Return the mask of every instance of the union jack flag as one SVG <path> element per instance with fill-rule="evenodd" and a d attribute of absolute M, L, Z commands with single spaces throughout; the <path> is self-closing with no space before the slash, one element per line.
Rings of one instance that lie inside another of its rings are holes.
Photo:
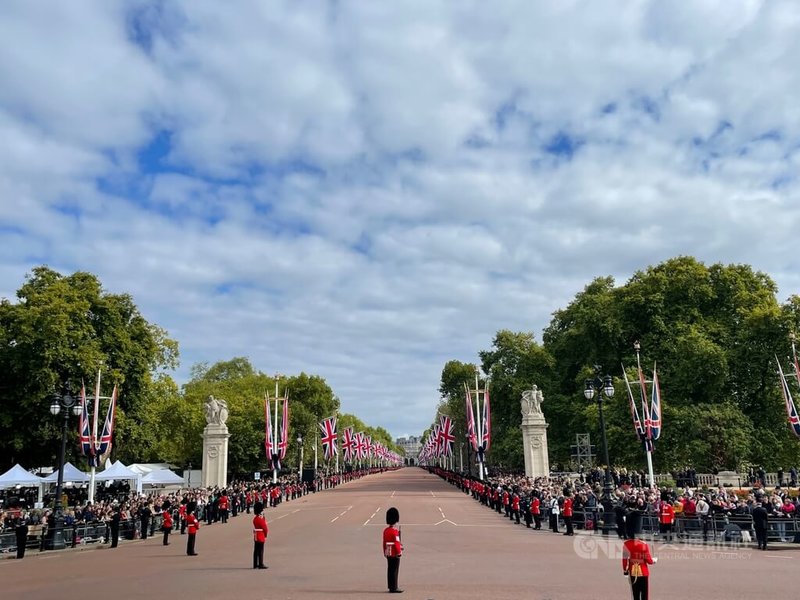
<path fill-rule="evenodd" d="M 322 442 L 324 453 L 324 457 L 327 461 L 332 457 L 338 455 L 337 433 L 336 429 L 337 419 L 335 416 L 324 420 L 319 424 L 322 431 L 321 444 Z"/>
<path fill-rule="evenodd" d="M 115 410 L 117 399 L 117 386 L 115 385 L 113 389 L 102 432 L 98 442 L 96 442 L 95 447 L 96 467 L 100 464 L 105 456 L 109 454 L 111 449 L 115 416 Z"/>
<path fill-rule="evenodd" d="M 342 450 L 343 448 L 343 457 L 346 462 L 350 461 L 354 459 L 355 441 L 352 427 L 349 427 L 344 430 L 343 435 Z"/>
<path fill-rule="evenodd" d="M 280 439 L 278 443 L 278 449 L 279 457 L 282 461 L 285 458 L 288 446 L 289 416 L 288 397 L 283 397 L 283 412 L 281 422 L 280 435 Z"/>
<path fill-rule="evenodd" d="M 81 414 L 79 424 L 79 438 L 81 454 L 87 457 L 90 465 L 94 462 L 94 446 L 92 442 L 90 421 L 88 411 L 85 386 L 83 383 L 82 385 L 79 398 L 81 405 Z"/>
<path fill-rule="evenodd" d="M 634 429 L 638 439 L 644 443 L 647 451 L 652 451 L 652 439 L 649 439 L 646 431 L 646 427 L 640 418 L 636 405 L 636 401 L 633 394 L 632 389 L 623 365 L 623 374 L 629 399 L 630 408 Z M 650 419 L 647 415 L 645 423 L 649 424 Z M 643 404 L 643 410 L 646 410 L 646 404 Z M 603 393 L 599 389 L 596 393 Z"/>
<path fill-rule="evenodd" d="M 652 440 L 657 440 L 660 436 L 662 426 L 661 407 L 661 396 L 658 376 L 656 369 L 656 365 L 654 362 L 653 375 L 653 381 L 652 396 L 650 414 L 650 436 Z"/>
<path fill-rule="evenodd" d="M 267 457 L 271 462 L 273 453 L 273 436 L 271 416 L 270 411 L 269 398 L 265 394 L 265 448 Z"/>
<path fill-rule="evenodd" d="M 487 385 L 484 391 L 483 415 L 481 443 L 484 451 L 489 451 L 491 440 L 491 418 L 490 401 L 488 385 Z"/>
<path fill-rule="evenodd" d="M 793 400 L 789 386 L 779 361 L 776 356 L 782 391 L 783 394 L 789 423 L 792 431 L 795 436 L 800 437 L 800 417 L 798 417 L 797 409 Z"/>
<path fill-rule="evenodd" d="M 453 431 L 454 425 L 450 417 L 442 415 L 440 418 L 439 437 L 443 455 L 448 457 L 452 455 L 455 440 L 455 436 Z"/>
<path fill-rule="evenodd" d="M 475 419 L 471 399 L 471 395 L 468 387 L 465 384 L 466 401 L 467 441 L 471 444 L 474 451 L 477 451 L 478 443 L 475 427 Z"/>

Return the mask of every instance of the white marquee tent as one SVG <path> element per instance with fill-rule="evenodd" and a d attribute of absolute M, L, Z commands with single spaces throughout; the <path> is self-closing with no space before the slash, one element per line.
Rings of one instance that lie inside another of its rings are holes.
<path fill-rule="evenodd" d="M 12 488 L 17 486 L 26 487 L 39 487 L 44 482 L 41 478 L 29 472 L 19 465 L 16 465 L 0 476 L 0 489 Z"/>
<path fill-rule="evenodd" d="M 63 482 L 80 483 L 89 483 L 89 475 L 81 471 L 69 462 L 64 463 Z M 49 475 L 42 480 L 45 483 L 57 483 L 58 479 L 58 468 L 53 473 Z"/>
<path fill-rule="evenodd" d="M 136 481 L 139 479 L 140 475 L 127 467 L 119 460 L 104 470 L 96 474 L 95 481 Z"/>
<path fill-rule="evenodd" d="M 183 485 L 184 481 L 182 477 L 179 476 L 167 469 L 153 470 L 141 479 L 143 485 Z"/>

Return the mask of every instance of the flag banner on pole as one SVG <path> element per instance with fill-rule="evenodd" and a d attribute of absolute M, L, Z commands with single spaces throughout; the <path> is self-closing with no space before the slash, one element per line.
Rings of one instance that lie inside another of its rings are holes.
<path fill-rule="evenodd" d="M 103 429 L 96 448 L 95 455 L 97 458 L 97 465 L 101 464 L 111 451 L 114 426 L 116 404 L 118 391 L 116 384 L 113 389 L 104 424 Z"/>
<path fill-rule="evenodd" d="M 319 426 L 322 431 L 321 444 L 322 442 L 324 458 L 328 460 L 332 457 L 338 455 L 337 433 L 336 428 L 337 418 L 334 416 L 322 421 Z"/>
<path fill-rule="evenodd" d="M 650 438 L 654 441 L 659 439 L 662 426 L 661 403 L 661 396 L 658 375 L 657 376 L 656 364 L 654 363 L 653 371 L 652 394 L 650 414 Z"/>
<path fill-rule="evenodd" d="M 289 417 L 288 394 L 283 399 L 283 412 L 281 420 L 280 435 L 280 439 L 278 445 L 278 449 L 279 457 L 281 460 L 285 459 L 288 447 L 289 425 Z"/>
<path fill-rule="evenodd" d="M 640 418 L 633 392 L 625 370 L 624 365 L 622 365 L 623 375 L 629 399 L 629 402 L 634 429 L 638 439 L 644 443 L 647 451 L 652 451 L 652 440 L 648 438 L 644 424 Z M 642 407 L 646 409 L 646 405 Z M 598 393 L 602 393 L 600 390 Z"/>
<path fill-rule="evenodd" d="M 786 376 L 785 376 L 779 361 L 776 356 L 776 361 L 778 364 L 778 369 L 782 391 L 785 403 L 789 424 L 793 434 L 798 437 L 800 437 L 800 418 L 798 415 L 796 407 L 792 397 Z"/>
<path fill-rule="evenodd" d="M 344 461 L 348 462 L 353 460 L 354 456 L 354 444 L 353 427 L 349 427 L 344 430 L 343 435 L 343 440 L 342 444 L 343 456 Z"/>
<path fill-rule="evenodd" d="M 273 451 L 272 444 L 273 446 L 273 436 L 271 415 L 269 397 L 265 393 L 265 445 L 266 455 L 269 460 L 272 461 Z"/>
<path fill-rule="evenodd" d="M 640 393 L 642 412 L 641 416 L 643 423 L 643 428 L 644 439 L 648 440 L 652 439 L 651 434 L 651 429 L 652 425 L 650 415 L 649 405 L 647 397 L 647 391 L 646 382 L 643 371 L 640 364 L 637 365 L 640 388 Z"/>
<path fill-rule="evenodd" d="M 484 390 L 484 394 L 483 415 L 481 444 L 484 452 L 488 451 L 490 449 L 491 439 L 491 418 L 490 399 L 488 385 L 488 383 Z"/>
<path fill-rule="evenodd" d="M 475 419 L 470 391 L 467 385 L 465 383 L 466 400 L 467 442 L 472 445 L 473 451 L 477 451 L 478 445 L 477 435 L 476 434 Z"/>
<path fill-rule="evenodd" d="M 87 457 L 89 464 L 92 464 L 94 457 L 94 449 L 91 437 L 91 429 L 87 403 L 86 392 L 85 385 L 82 384 L 80 393 L 81 413 L 79 424 L 79 437 L 81 454 Z"/>
<path fill-rule="evenodd" d="M 442 415 L 440 418 L 439 434 L 444 455 L 448 457 L 452 455 L 453 453 L 455 438 L 454 431 L 454 425 L 451 418 L 448 416 Z"/>

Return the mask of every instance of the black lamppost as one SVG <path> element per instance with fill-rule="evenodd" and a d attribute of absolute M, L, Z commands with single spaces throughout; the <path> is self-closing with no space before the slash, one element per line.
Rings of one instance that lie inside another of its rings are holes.
<path fill-rule="evenodd" d="M 63 536 L 64 517 L 61 501 L 66 444 L 70 413 L 80 415 L 82 408 L 77 398 L 73 397 L 70 392 L 70 387 L 67 383 L 62 394 L 54 393 L 49 412 L 56 416 L 63 412 L 64 417 L 62 426 L 62 430 L 57 483 L 54 508 L 48 524 L 48 532 L 45 544 L 45 550 L 58 550 L 66 547 Z"/>
<path fill-rule="evenodd" d="M 614 394 L 613 380 L 610 375 L 601 376 L 602 370 L 601 366 L 595 364 L 594 369 L 595 373 L 594 378 L 586 379 L 584 393 L 585 398 L 590 401 L 596 399 L 599 411 L 599 416 L 602 439 L 604 449 L 605 469 L 603 491 L 601 502 L 604 510 L 604 521 L 603 532 L 607 533 L 611 527 L 615 525 L 616 517 L 613 508 L 613 485 L 610 470 L 610 463 L 603 409 L 603 396 L 610 399 Z"/>

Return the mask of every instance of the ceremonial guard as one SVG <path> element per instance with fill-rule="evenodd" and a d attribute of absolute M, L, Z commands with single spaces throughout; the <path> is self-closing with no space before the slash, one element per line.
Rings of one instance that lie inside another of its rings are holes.
<path fill-rule="evenodd" d="M 665 492 L 662 496 L 660 509 L 659 512 L 659 525 L 660 531 L 665 541 L 670 542 L 672 541 L 672 535 L 675 518 L 675 511 L 669 500 L 668 494 Z"/>
<path fill-rule="evenodd" d="M 758 549 L 762 550 L 766 550 L 767 544 L 767 535 L 769 520 L 767 509 L 763 506 L 763 502 L 761 498 L 759 498 L 757 506 L 752 510 L 752 516 L 753 524 L 758 545 Z"/>
<path fill-rule="evenodd" d="M 382 551 L 387 560 L 387 578 L 388 588 L 390 593 L 401 593 L 404 591 L 398 588 L 398 578 L 400 559 L 402 552 L 401 533 L 397 525 L 399 521 L 399 512 L 397 508 L 392 507 L 387 510 L 386 517 L 386 522 L 388 526 L 384 529 L 383 534 Z"/>
<path fill-rule="evenodd" d="M 512 496 L 511 501 L 511 512 L 510 519 L 515 519 L 516 524 L 520 524 L 520 497 L 516 490 L 515 490 Z"/>
<path fill-rule="evenodd" d="M 178 512 L 178 516 L 180 520 L 180 533 L 181 535 L 185 534 L 186 530 L 186 507 L 188 502 L 185 496 L 179 506 Z"/>
<path fill-rule="evenodd" d="M 229 514 L 229 506 L 230 502 L 226 490 L 223 490 L 218 500 L 218 504 L 219 516 L 222 523 L 227 523 Z"/>
<path fill-rule="evenodd" d="M 564 535 L 571 536 L 574 534 L 573 529 L 573 501 L 571 496 L 571 492 L 567 491 L 565 494 L 563 505 L 563 518 L 566 529 Z"/>
<path fill-rule="evenodd" d="M 264 504 L 258 500 L 254 505 L 253 532 L 254 537 L 253 566 L 254 569 L 265 569 L 269 568 L 264 563 L 264 549 L 265 543 L 268 533 L 268 526 L 266 520 L 263 515 Z"/>
<path fill-rule="evenodd" d="M 163 521 L 162 525 L 163 537 L 163 543 L 164 547 L 169 545 L 169 536 L 173 528 L 173 519 L 170 511 L 171 509 L 171 505 L 169 501 L 165 501 L 163 507 Z"/>
<path fill-rule="evenodd" d="M 23 559 L 25 552 L 27 543 L 27 539 L 29 530 L 25 514 L 20 511 L 15 521 L 15 531 L 17 555 L 16 559 Z"/>
<path fill-rule="evenodd" d="M 623 543 L 623 551 L 622 566 L 624 575 L 629 578 L 633 600 L 649 600 L 649 570 L 648 566 L 656 563 L 657 559 L 652 557 L 648 544 L 644 541 L 635 539 L 635 534 L 638 524 L 640 514 L 636 511 L 632 511 L 627 514 L 626 525 L 626 531 L 628 539 Z"/>
<path fill-rule="evenodd" d="M 152 513 L 149 504 L 145 504 L 140 510 L 140 519 L 141 539 L 144 540 L 148 537 L 151 517 Z"/>
<path fill-rule="evenodd" d="M 534 521 L 534 530 L 541 530 L 541 502 L 538 496 L 534 495 L 531 501 L 531 511 Z"/>
<path fill-rule="evenodd" d="M 192 556 L 196 556 L 195 547 L 196 536 L 197 532 L 200 527 L 200 523 L 195 514 L 196 508 L 196 503 L 193 502 L 187 505 L 186 518 L 188 536 L 187 537 L 187 555 Z"/>

